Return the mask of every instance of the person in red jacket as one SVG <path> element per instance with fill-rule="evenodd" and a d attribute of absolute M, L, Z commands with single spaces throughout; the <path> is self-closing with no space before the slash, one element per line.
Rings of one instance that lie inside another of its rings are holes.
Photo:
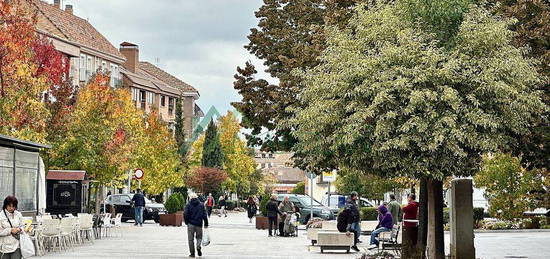
<path fill-rule="evenodd" d="M 205 203 L 205 205 L 207 209 L 207 214 L 209 218 L 211 214 L 213 206 L 215 206 L 215 200 L 212 195 L 210 192 Z"/>
<path fill-rule="evenodd" d="M 413 222 L 409 222 L 406 220 L 415 220 L 417 219 L 418 211 L 418 202 L 415 201 L 416 198 L 415 194 L 410 194 L 408 197 L 408 205 L 404 207 L 403 208 L 402 210 L 404 214 L 403 217 L 404 226 L 407 227 L 412 227 L 417 226 L 417 223 Z"/>

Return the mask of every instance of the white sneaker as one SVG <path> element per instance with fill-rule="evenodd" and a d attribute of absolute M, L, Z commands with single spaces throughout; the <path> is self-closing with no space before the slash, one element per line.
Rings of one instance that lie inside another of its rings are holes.
<path fill-rule="evenodd" d="M 373 244 L 368 247 L 369 251 L 371 249 L 377 248 L 377 245 Z"/>

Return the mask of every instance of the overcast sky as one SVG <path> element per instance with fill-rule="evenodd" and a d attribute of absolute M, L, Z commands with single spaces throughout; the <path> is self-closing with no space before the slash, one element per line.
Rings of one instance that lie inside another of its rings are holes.
<path fill-rule="evenodd" d="M 245 61 L 250 60 L 263 72 L 260 62 L 247 52 L 243 47 L 248 41 L 249 29 L 258 25 L 254 13 L 262 4 L 262 0 L 62 0 L 62 5 L 72 4 L 76 15 L 87 20 L 117 48 L 121 42 L 126 41 L 140 45 L 140 60 L 149 61 L 195 87 L 200 93 L 199 104 L 205 113 L 211 105 L 215 105 L 222 114 L 231 109 L 230 102 L 240 100 L 238 93 L 234 90 L 232 85 L 237 66 L 244 66 Z M 53 0 L 47 1 L 53 4 Z M 265 77 L 263 73 L 259 76 Z"/>

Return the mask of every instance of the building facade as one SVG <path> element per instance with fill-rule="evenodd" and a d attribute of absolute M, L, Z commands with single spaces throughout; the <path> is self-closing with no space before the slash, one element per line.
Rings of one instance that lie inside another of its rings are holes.
<path fill-rule="evenodd" d="M 258 169 L 260 169 L 264 175 L 269 175 L 278 181 L 272 186 L 274 193 L 290 193 L 298 183 L 304 181 L 305 175 L 304 171 L 294 167 L 293 168 L 292 153 L 288 152 L 262 152 L 256 149 L 254 161 L 258 164 Z"/>
<path fill-rule="evenodd" d="M 175 121 L 176 105 L 177 100 L 181 98 L 183 102 L 182 109 L 183 109 L 184 129 L 187 137 L 190 138 L 196 125 L 197 118 L 205 116 L 195 101 L 200 97 L 199 93 L 195 88 L 152 64 L 145 61 L 140 61 L 139 54 L 139 46 L 135 44 L 127 42 L 120 43 L 120 52 L 125 56 L 126 60 L 121 70 L 122 78 L 122 85 L 130 90 L 132 94 L 132 100 L 136 103 L 136 107 L 142 109 L 146 112 L 157 111 L 161 119 L 168 123 L 169 127 L 173 130 Z"/>
<path fill-rule="evenodd" d="M 38 33 L 49 38 L 56 49 L 65 55 L 70 64 L 69 75 L 73 81 L 73 85 L 83 85 L 91 78 L 93 74 L 99 71 L 110 73 L 111 79 L 111 86 L 116 87 L 121 85 L 121 75 L 120 70 L 126 58 L 98 31 L 86 20 L 74 15 L 72 5 L 66 5 L 64 10 L 60 5 L 60 0 L 54 0 L 54 4 L 49 4 L 40 0 L 30 0 L 30 9 L 36 13 L 37 21 L 36 29 Z"/>

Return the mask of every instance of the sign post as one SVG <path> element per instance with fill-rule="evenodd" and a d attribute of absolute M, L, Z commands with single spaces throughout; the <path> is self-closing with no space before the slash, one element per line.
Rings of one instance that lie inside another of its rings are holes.
<path fill-rule="evenodd" d="M 315 179 L 317 175 L 315 173 L 311 172 L 306 172 L 306 175 L 310 181 L 310 216 L 309 220 L 313 219 L 313 179 Z"/>
<path fill-rule="evenodd" d="M 138 180 L 138 188 L 141 189 L 141 180 L 143 179 L 144 175 L 144 171 L 142 169 L 138 168 L 134 170 L 133 178 L 137 180 Z"/>
<path fill-rule="evenodd" d="M 329 172 L 323 172 L 323 181 L 328 182 L 328 207 L 330 207 L 330 203 L 331 199 L 330 200 L 331 195 L 331 191 L 330 186 L 331 188 L 331 182 L 332 182 L 336 179 L 335 174 L 336 170 Z"/>

